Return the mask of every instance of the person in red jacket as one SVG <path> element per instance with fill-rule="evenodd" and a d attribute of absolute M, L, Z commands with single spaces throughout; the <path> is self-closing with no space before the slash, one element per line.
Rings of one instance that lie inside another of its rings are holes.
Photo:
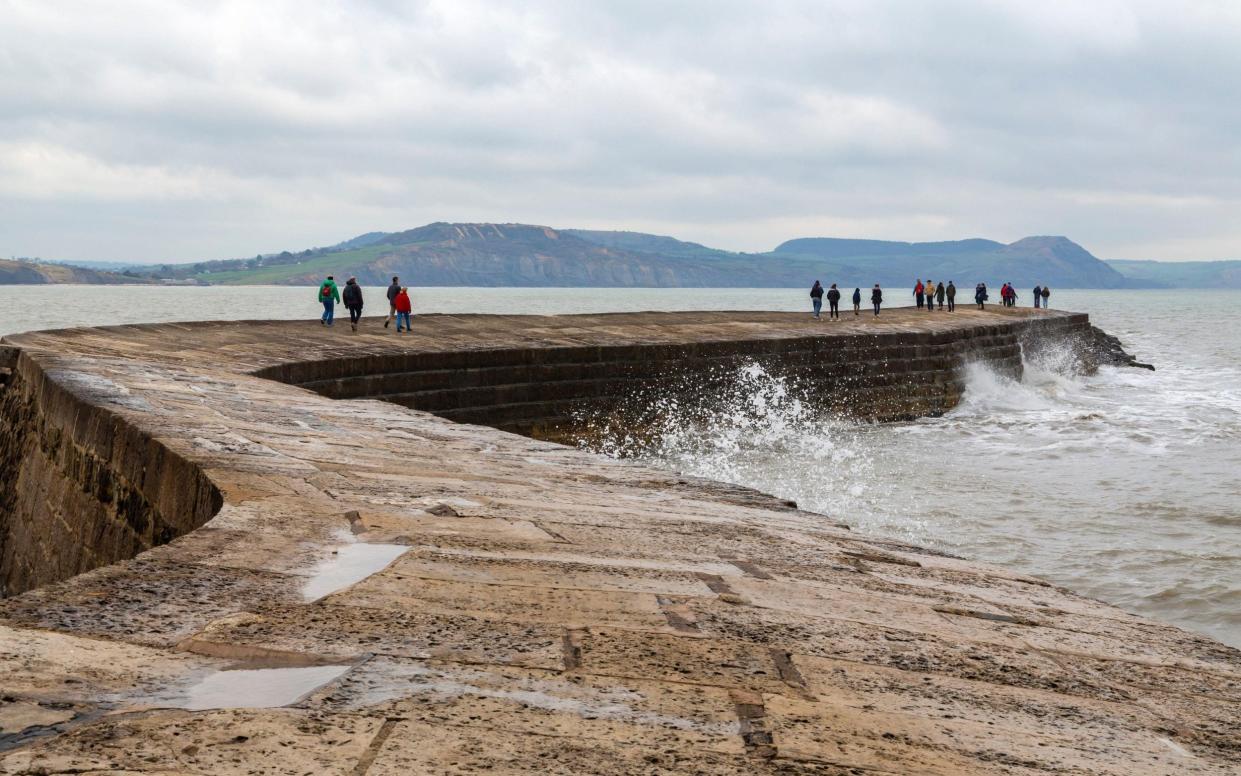
<path fill-rule="evenodd" d="M 396 312 L 396 332 L 402 332 L 402 323 L 404 323 L 404 331 L 408 331 L 412 330 L 410 322 L 410 315 L 412 311 L 412 306 L 407 287 L 402 287 L 394 299 L 394 304 Z"/>

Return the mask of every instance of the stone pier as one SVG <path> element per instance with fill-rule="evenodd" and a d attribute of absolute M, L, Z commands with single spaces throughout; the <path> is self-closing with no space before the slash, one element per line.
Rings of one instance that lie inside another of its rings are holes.
<path fill-rule="evenodd" d="M 974 358 L 1018 374 L 1022 349 L 1089 338 L 1087 317 L 1054 311 L 962 309 L 953 314 L 901 310 L 831 322 L 778 313 L 651 313 L 578 316 L 419 316 L 406 336 L 366 319 L 361 333 L 311 322 L 191 323 L 81 329 L 8 336 L 0 347 L 0 591 L 0 773 L 391 774 L 1221 774 L 1241 772 L 1241 653 L 1204 637 L 1131 615 L 1021 574 L 851 532 L 840 515 L 809 514 L 774 496 L 613 460 L 545 440 L 570 438 L 583 412 L 617 413 L 637 386 L 684 386 L 686 375 L 709 382 L 752 360 L 807 385 L 824 407 L 877 421 L 942 413 L 960 401 L 962 364 Z"/>

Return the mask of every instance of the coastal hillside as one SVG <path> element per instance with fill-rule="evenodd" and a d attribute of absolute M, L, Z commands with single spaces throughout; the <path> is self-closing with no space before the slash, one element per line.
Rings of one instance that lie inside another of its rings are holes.
<path fill-rule="evenodd" d="M 0 260 L 0 285 L 80 284 L 119 284 L 149 282 L 141 278 L 125 276 L 115 273 L 68 265 L 24 260 Z"/>
<path fill-rule="evenodd" d="M 1133 260 L 1108 260 L 1108 264 L 1131 280 L 1147 287 L 1241 289 L 1241 260 L 1172 262 Z"/>
<path fill-rule="evenodd" d="M 326 249 L 190 265 L 165 265 L 152 269 L 152 276 L 217 284 L 313 284 L 329 273 L 339 276 L 355 275 L 362 284 L 386 284 L 393 274 L 414 285 L 447 286 L 746 287 L 801 285 L 815 262 L 796 258 L 788 262 L 764 255 L 735 254 L 692 245 L 668 238 L 620 233 L 576 232 L 522 224 L 463 224 L 437 223 L 397 233 L 371 233 Z M 641 237 L 659 241 L 659 249 L 639 251 L 628 246 L 645 243 Z"/>
<path fill-rule="evenodd" d="M 846 287 L 873 285 L 904 287 L 915 279 L 952 280 L 959 285 L 1014 283 L 1021 289 L 1042 283 L 1057 288 L 1241 288 L 1241 262 L 1103 261 L 1064 236 L 1032 236 L 1008 244 L 980 238 L 922 243 L 821 237 L 792 239 L 765 253 L 732 252 L 666 236 L 627 231 L 556 229 L 537 225 L 440 222 L 400 232 L 369 232 L 331 246 L 238 259 L 141 267 L 128 265 L 124 273 L 89 267 L 24 260 L 0 261 L 0 284 L 173 282 L 212 285 L 311 285 L 327 274 L 356 277 L 365 285 L 384 285 L 395 274 L 410 284 L 428 286 L 761 287 L 800 287 L 816 279 Z"/>
<path fill-rule="evenodd" d="M 664 236 L 636 232 L 560 229 L 524 224 L 436 223 L 401 232 L 371 232 L 327 248 L 185 265 L 163 265 L 149 270 L 150 278 L 217 284 L 311 285 L 327 274 L 357 277 L 362 284 L 382 285 L 394 274 L 413 285 L 440 286 L 743 287 L 799 287 L 817 279 L 846 286 L 906 286 L 920 277 L 971 285 L 980 279 L 995 285 L 1009 280 L 1023 287 L 1037 283 L 1061 287 L 1117 288 L 1128 285 L 1124 276 L 1065 237 L 1031 237 L 1009 244 L 982 239 L 929 243 L 813 238 L 792 240 L 767 253 L 732 252 Z"/>
<path fill-rule="evenodd" d="M 816 258 L 839 274 L 861 269 L 869 272 L 880 282 L 907 284 L 914 278 L 948 280 L 971 285 L 980 280 L 995 284 L 1012 281 L 1019 289 L 1044 284 L 1056 287 L 1096 288 L 1120 288 L 1130 285 L 1125 276 L 1064 236 L 1036 236 L 1022 239 L 1007 245 L 990 240 L 978 239 L 944 242 L 917 243 L 821 238 L 798 239 L 785 242 L 775 249 L 775 256 L 801 259 Z"/>

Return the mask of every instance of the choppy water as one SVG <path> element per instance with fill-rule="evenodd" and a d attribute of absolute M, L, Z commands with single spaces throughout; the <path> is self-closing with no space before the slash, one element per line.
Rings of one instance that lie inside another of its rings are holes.
<path fill-rule="evenodd" d="M 727 405 L 709 408 L 709 423 L 671 423 L 660 445 L 640 451 L 643 458 L 658 465 L 760 488 L 854 525 L 860 532 L 894 537 L 1032 573 L 1136 612 L 1189 627 L 1241 647 L 1241 298 L 1236 291 L 1067 291 L 1055 293 L 1056 307 L 1089 312 L 1094 322 L 1122 339 L 1132 353 L 1159 366 L 1157 371 L 1106 368 L 1090 378 L 1066 373 L 1054 355 L 1027 365 L 1024 380 L 1015 383 L 979 367 L 970 368 L 965 403 L 945 417 L 901 424 L 863 425 L 826 419 L 759 368 L 740 369 Z M 232 288 L 10 287 L 10 303 L 0 314 L 0 333 L 50 327 L 162 320 L 315 317 L 313 288 Z M 804 289 L 417 289 L 414 298 L 416 312 L 553 313 L 663 309 L 805 309 Z M 383 300 L 382 289 L 368 289 L 368 299 Z"/>

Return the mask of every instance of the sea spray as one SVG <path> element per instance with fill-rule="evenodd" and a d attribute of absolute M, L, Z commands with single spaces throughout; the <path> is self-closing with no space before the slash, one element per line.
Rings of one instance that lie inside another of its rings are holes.
<path fill-rule="evenodd" d="M 860 453 L 857 439 L 866 425 L 831 413 L 814 400 L 813 393 L 784 376 L 775 375 L 756 361 L 727 369 L 726 380 L 714 380 L 712 390 L 639 390 L 627 403 L 641 408 L 641 421 L 635 426 L 616 416 L 579 416 L 580 445 L 616 457 L 633 458 L 684 473 L 751 487 L 784 498 L 794 498 L 807 509 L 838 517 L 847 502 L 863 497 L 871 478 L 869 457 Z"/>
<path fill-rule="evenodd" d="M 1235 472 L 1241 464 L 1241 375 L 1233 365 L 1188 363 L 1155 372 L 1103 365 L 1094 373 L 1084 368 L 1079 342 L 1049 341 L 1023 349 L 1023 374 L 1018 380 L 977 361 L 962 364 L 963 401 L 942 417 L 883 424 L 859 422 L 832 414 L 806 385 L 756 363 L 725 369 L 699 384 L 655 387 L 629 397 L 644 423 L 630 426 L 623 415 L 595 419 L 586 447 L 664 468 L 757 488 L 852 525 L 860 534 L 897 538 L 950 553 L 1009 566 L 1141 612 L 1181 623 L 1241 644 L 1241 616 L 1234 613 L 1241 590 L 1241 514 Z M 1174 362 L 1168 352 L 1146 347 L 1161 364 Z"/>

